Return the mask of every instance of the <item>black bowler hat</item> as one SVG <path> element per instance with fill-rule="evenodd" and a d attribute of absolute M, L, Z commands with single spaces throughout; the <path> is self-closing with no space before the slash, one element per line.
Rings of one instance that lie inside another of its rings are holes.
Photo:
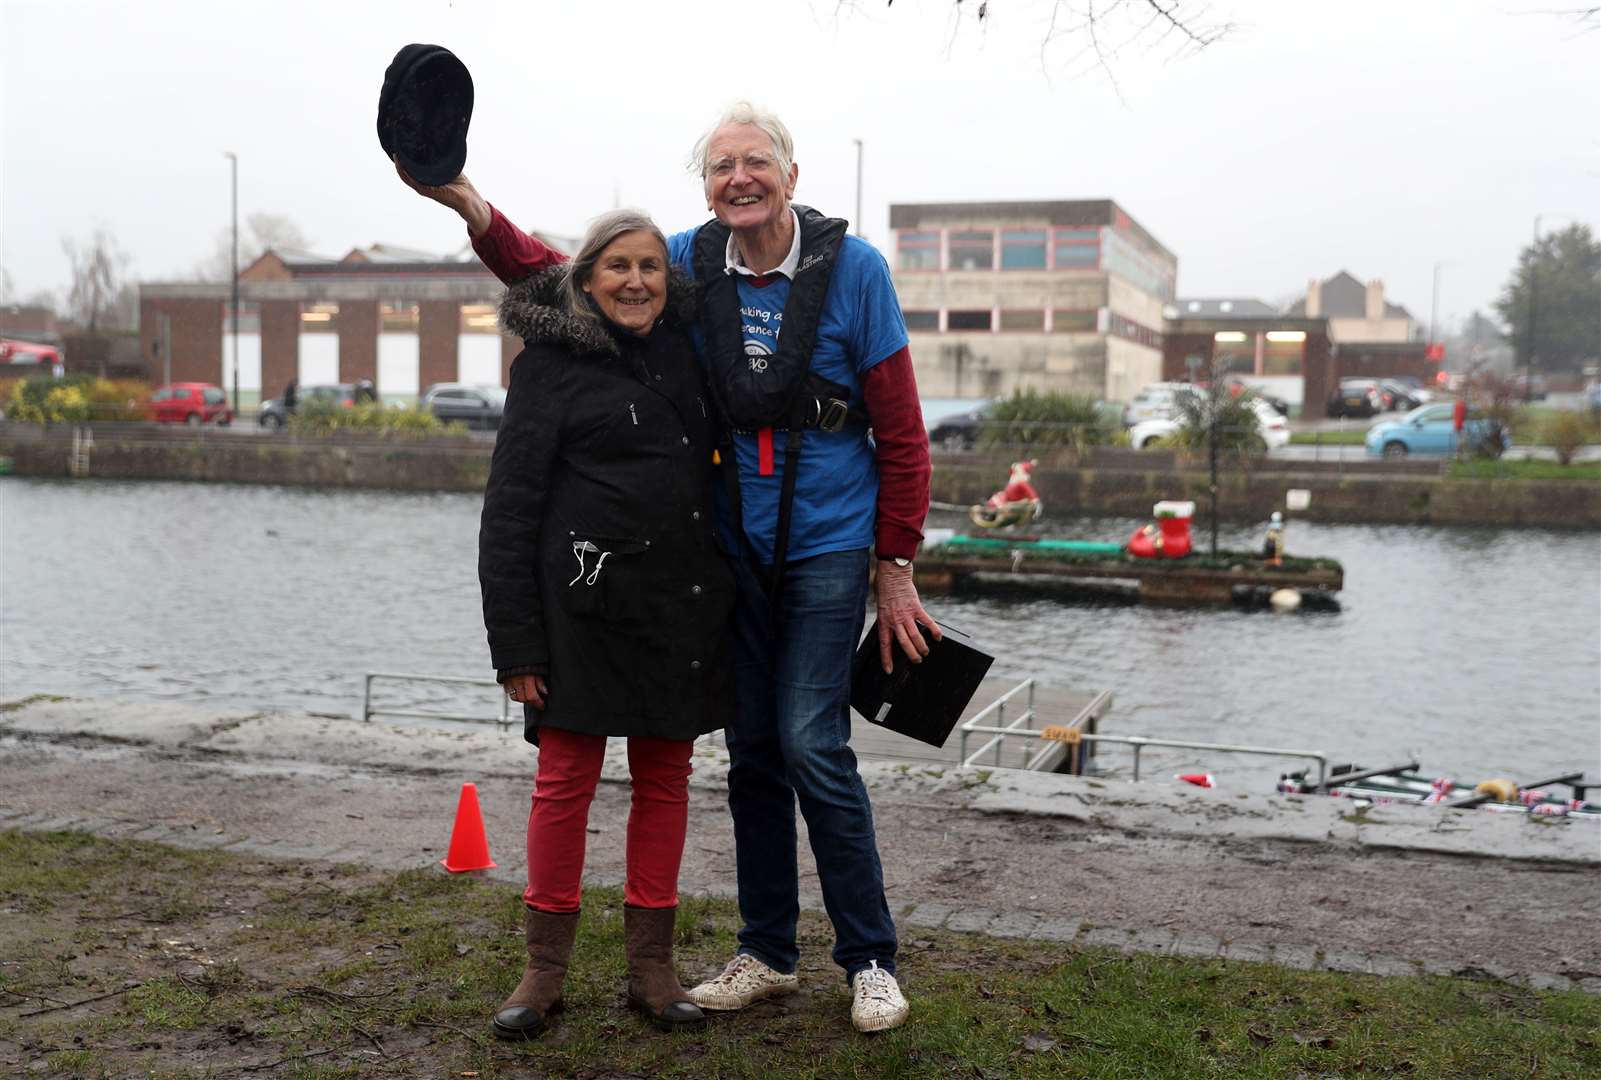
<path fill-rule="evenodd" d="M 472 79 L 465 65 L 449 50 L 437 45 L 411 43 L 400 50 L 386 70 L 378 107 L 377 132 L 385 154 L 397 158 L 408 174 L 420 183 L 435 186 L 448 183 L 461 173 L 467 155 L 466 136 L 472 113 L 474 93 Z"/>

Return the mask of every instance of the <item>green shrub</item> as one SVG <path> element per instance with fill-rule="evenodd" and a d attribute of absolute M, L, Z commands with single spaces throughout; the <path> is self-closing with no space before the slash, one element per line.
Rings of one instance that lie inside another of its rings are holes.
<path fill-rule="evenodd" d="M 44 377 L 33 378 L 13 386 L 11 401 L 18 409 L 8 408 L 8 414 L 23 420 L 22 412 L 32 413 L 31 418 L 39 422 L 81 422 L 87 420 L 141 420 L 146 418 L 146 404 L 150 391 L 149 385 L 139 380 L 108 380 L 85 374 L 72 374 L 58 380 Z"/>
<path fill-rule="evenodd" d="M 1577 451 L 1595 437 L 1595 428 L 1583 415 L 1575 411 L 1560 411 L 1549 417 L 1543 428 L 1542 441 L 1552 447 L 1562 465 L 1570 465 Z"/>
<path fill-rule="evenodd" d="M 458 423 L 445 424 L 430 412 L 416 407 L 387 407 L 381 403 L 369 402 L 347 407 L 331 400 L 315 400 L 302 403 L 289 418 L 288 427 L 291 432 L 304 435 L 324 436 L 344 431 L 353 431 L 388 436 L 415 438 L 456 434 L 465 430 L 464 425 Z"/>
<path fill-rule="evenodd" d="M 1057 392 L 1042 393 L 1033 389 L 1015 391 L 1011 398 L 996 403 L 977 440 L 980 448 L 1069 446 L 1076 448 L 1112 444 L 1118 432 L 1116 425 L 1110 421 L 1094 398 Z"/>
<path fill-rule="evenodd" d="M 145 418 L 145 403 L 149 395 L 149 386 L 138 380 L 107 380 L 76 373 L 60 379 L 36 377 L 13 383 L 6 399 L 5 414 L 11 420 L 40 423 L 80 423 L 93 420 L 102 421 L 140 420 Z"/>
<path fill-rule="evenodd" d="M 1265 443 L 1260 434 L 1260 422 L 1253 405 L 1256 395 L 1247 389 L 1235 395 L 1229 385 L 1214 379 L 1209 388 L 1190 394 L 1182 394 L 1177 398 L 1179 427 L 1172 436 L 1160 442 L 1165 446 L 1188 449 L 1207 449 L 1209 445 L 1209 428 L 1215 423 L 1218 434 L 1218 447 L 1223 450 L 1266 451 Z"/>

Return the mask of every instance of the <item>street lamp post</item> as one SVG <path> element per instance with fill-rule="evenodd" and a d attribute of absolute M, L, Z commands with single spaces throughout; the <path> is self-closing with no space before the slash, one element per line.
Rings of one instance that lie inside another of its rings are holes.
<path fill-rule="evenodd" d="M 237 418 L 240 409 L 239 368 L 239 290 L 237 196 L 237 154 L 228 150 L 225 155 L 230 161 L 231 173 L 232 288 L 230 317 L 233 367 L 233 411 Z"/>
<path fill-rule="evenodd" d="M 856 235 L 859 237 L 863 236 L 862 220 L 862 175 L 863 151 L 863 139 L 857 138 L 853 140 L 856 147 L 857 160 L 856 167 Z"/>

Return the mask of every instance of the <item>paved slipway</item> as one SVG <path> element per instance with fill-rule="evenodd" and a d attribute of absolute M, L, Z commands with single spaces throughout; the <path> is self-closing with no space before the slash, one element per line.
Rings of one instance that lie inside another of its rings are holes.
<path fill-rule="evenodd" d="M 1390 975 L 1417 973 L 1460 974 L 1543 988 L 1601 989 L 1601 820 L 1537 821 L 1518 815 L 1387 805 L 1357 814 L 1351 802 L 973 769 L 929 769 L 871 762 L 861 769 L 872 792 L 889 893 L 906 948 L 918 948 L 918 929 L 932 927 L 1112 948 Z M 462 781 L 477 783 L 499 878 L 519 881 L 535 751 L 514 730 L 223 711 L 209 706 L 42 700 L 0 713 L 0 828 L 63 829 L 281 857 L 398 868 L 430 866 L 444 855 Z M 733 895 L 734 873 L 722 751 L 698 746 L 681 888 L 687 893 Z M 615 739 L 591 815 L 587 879 L 619 884 L 629 794 L 621 743 Z M 809 857 L 802 855 L 804 904 L 822 907 Z"/>

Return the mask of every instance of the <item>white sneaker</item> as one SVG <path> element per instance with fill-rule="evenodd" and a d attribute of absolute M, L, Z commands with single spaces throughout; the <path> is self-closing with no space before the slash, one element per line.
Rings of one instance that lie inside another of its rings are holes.
<path fill-rule="evenodd" d="M 858 1032 L 874 1032 L 886 1030 L 899 1026 L 905 1022 L 909 1013 L 909 1006 L 901 992 L 893 974 L 880 968 L 875 959 L 869 968 L 859 971 L 853 980 L 853 999 L 851 1013 L 852 1024 Z"/>
<path fill-rule="evenodd" d="M 687 991 L 691 1000 L 703 1010 L 720 1011 L 733 1011 L 742 1009 L 759 1000 L 795 992 L 798 988 L 798 977 L 794 974 L 781 974 L 751 955 L 739 953 L 729 962 L 720 975 L 703 982 Z"/>

